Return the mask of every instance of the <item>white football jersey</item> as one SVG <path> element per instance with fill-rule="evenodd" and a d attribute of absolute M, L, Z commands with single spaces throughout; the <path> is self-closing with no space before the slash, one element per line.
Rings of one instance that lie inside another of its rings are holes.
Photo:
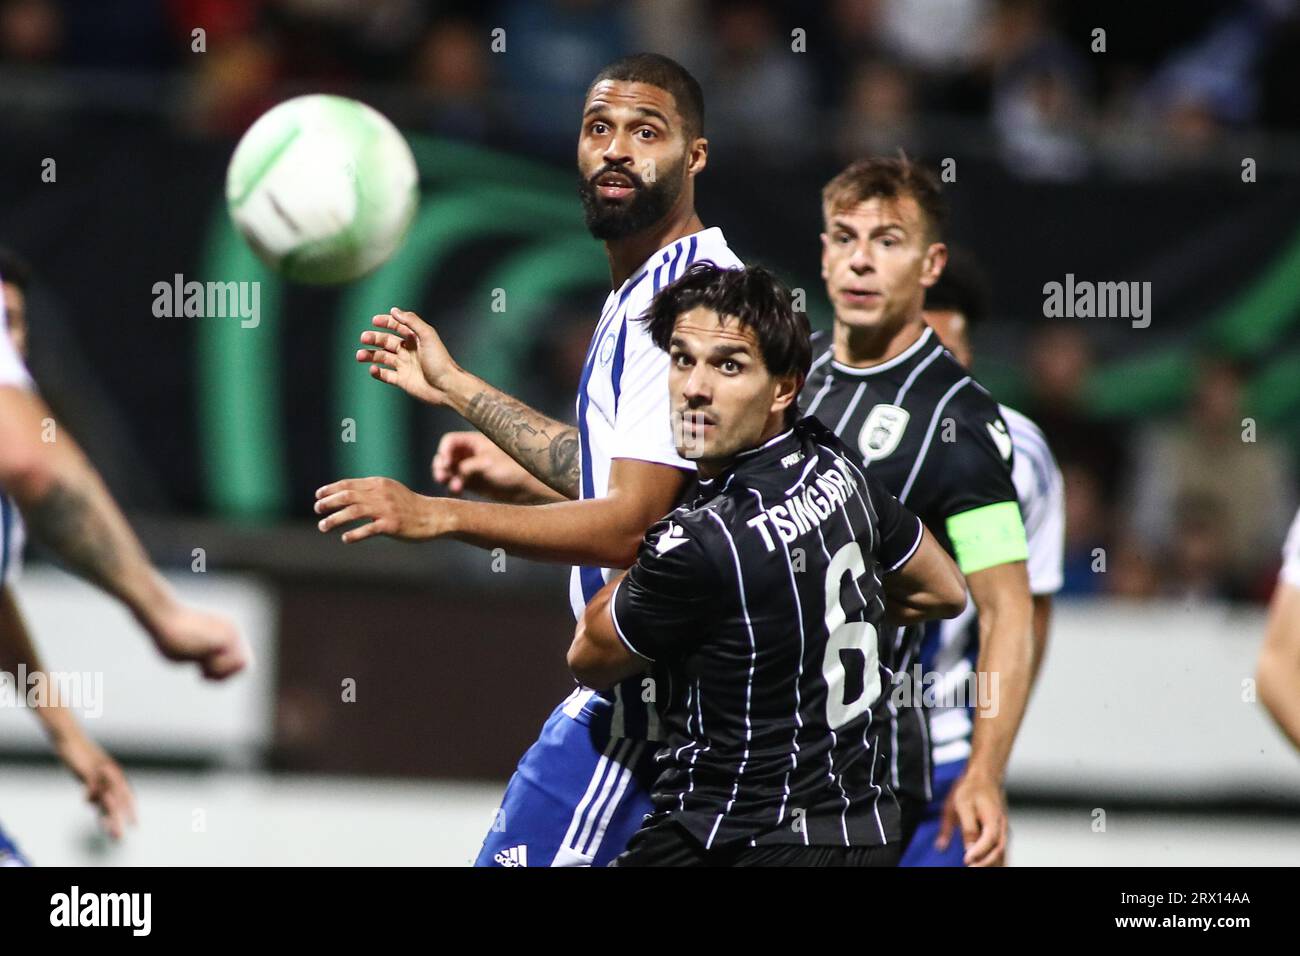
<path fill-rule="evenodd" d="M 14 580 L 20 571 L 22 555 L 25 539 L 25 531 L 21 516 L 15 504 L 7 495 L 0 492 L 0 585 L 7 584 Z M 0 295 L 0 387 L 9 386 L 29 390 L 34 388 L 33 382 L 20 356 L 9 338 L 3 295 Z"/>
<path fill-rule="evenodd" d="M 1059 467 L 1041 431 L 1034 422 L 1014 409 L 1001 404 L 999 408 L 1010 433 L 1014 450 L 1013 481 L 1019 498 L 1028 547 L 1027 568 L 1031 593 L 1036 596 L 1052 595 L 1063 586 L 1063 569 L 1065 522 L 1064 482 Z"/>
<path fill-rule="evenodd" d="M 730 250 L 720 228 L 709 228 L 682 238 L 655 253 L 607 298 L 587 355 L 577 397 L 577 418 L 581 447 L 580 498 L 589 499 L 606 496 L 612 460 L 623 458 L 666 464 L 693 472 L 695 464 L 677 455 L 672 434 L 667 380 L 669 365 L 668 354 L 654 344 L 639 317 L 645 313 L 656 293 L 684 273 L 691 264 L 708 261 L 722 268 L 743 268 L 743 262 Z M 575 567 L 571 571 L 570 596 L 575 619 L 614 572 L 610 569 Z"/>
<path fill-rule="evenodd" d="M 1300 512 L 1297 512 L 1286 538 L 1283 548 L 1283 564 L 1280 574 L 1280 582 L 1300 589 Z"/>

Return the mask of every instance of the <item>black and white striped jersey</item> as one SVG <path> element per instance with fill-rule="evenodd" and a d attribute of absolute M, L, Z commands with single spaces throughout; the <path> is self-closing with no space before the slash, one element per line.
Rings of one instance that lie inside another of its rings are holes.
<path fill-rule="evenodd" d="M 616 589 L 610 606 L 618 634 L 632 651 L 654 662 L 668 739 L 657 755 L 659 774 L 652 792 L 656 820 L 676 819 L 708 848 L 746 839 L 754 844 L 879 845 L 900 838 L 898 805 L 891 788 L 894 734 L 887 700 L 893 677 L 879 655 L 878 632 L 885 611 L 881 577 L 904 565 L 920 544 L 921 523 L 859 468 L 852 453 L 816 419 L 806 418 L 758 448 L 742 453 L 725 473 L 699 483 L 698 496 L 649 529 L 636 562 Z"/>
<path fill-rule="evenodd" d="M 923 521 L 966 574 L 1026 557 L 1027 546 L 1013 475 L 1013 440 L 996 402 L 941 345 L 928 326 L 916 342 L 891 360 L 868 368 L 852 368 L 834 361 L 830 336 L 820 331 L 813 336 L 814 360 L 800 399 L 801 412 L 818 417 L 855 452 L 855 462 Z M 903 771 L 898 793 L 927 801 L 931 798 L 930 729 L 920 706 L 900 714 L 899 763 Z M 894 662 L 900 681 L 915 683 L 911 665 L 919 656 L 924 629 L 914 627 L 882 635 L 882 656 Z M 921 688 L 914 686 L 899 699 L 921 701 Z"/>

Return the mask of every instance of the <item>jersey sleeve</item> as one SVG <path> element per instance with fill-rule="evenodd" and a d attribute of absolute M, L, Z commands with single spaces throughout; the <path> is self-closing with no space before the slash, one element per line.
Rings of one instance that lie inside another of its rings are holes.
<path fill-rule="evenodd" d="M 33 384 L 25 365 L 14 346 L 8 334 L 8 318 L 3 295 L 0 293 L 0 386 L 11 386 L 30 390 Z"/>
<path fill-rule="evenodd" d="M 928 511 L 943 516 L 944 528 L 960 570 L 967 575 L 994 566 L 1028 559 L 1028 546 L 1018 497 L 1012 477 L 1013 448 L 1011 435 L 995 403 L 976 385 L 967 386 L 968 400 L 952 411 L 952 441 L 941 465 L 934 461 L 931 466 L 934 499 Z"/>
<path fill-rule="evenodd" d="M 610 454 L 611 459 L 626 458 L 664 464 L 693 471 L 694 463 L 678 456 L 672 434 L 668 385 L 669 356 L 655 345 L 639 320 L 629 320 L 622 370 L 618 380 L 618 398 Z"/>
<path fill-rule="evenodd" d="M 719 579 L 703 544 L 679 522 L 667 518 L 650 528 L 641 546 L 637 560 L 617 586 L 610 604 L 612 619 L 618 636 L 631 651 L 651 661 L 683 654 L 702 639 L 714 618 L 717 606 Z"/>
<path fill-rule="evenodd" d="M 1027 567 L 1031 594 L 1038 596 L 1055 594 L 1063 585 L 1065 518 L 1064 483 L 1059 469 L 1049 450 L 1044 446 L 1016 448 L 1016 465 L 1014 473 L 1026 533 L 1028 556 Z"/>
<path fill-rule="evenodd" d="M 32 381 L 24 363 L 14 347 L 8 335 L 7 328 L 3 321 L 3 313 L 0 309 L 0 386 L 10 386 L 28 390 L 32 389 Z"/>
<path fill-rule="evenodd" d="M 1283 564 L 1279 579 L 1281 583 L 1300 588 L 1300 513 L 1297 514 L 1287 535 L 1283 549 Z"/>
<path fill-rule="evenodd" d="M 898 570 L 913 556 L 920 545 L 923 533 L 923 525 L 919 518 L 906 509 L 878 480 L 868 477 L 868 490 L 877 520 L 878 537 L 876 554 L 884 575 Z"/>

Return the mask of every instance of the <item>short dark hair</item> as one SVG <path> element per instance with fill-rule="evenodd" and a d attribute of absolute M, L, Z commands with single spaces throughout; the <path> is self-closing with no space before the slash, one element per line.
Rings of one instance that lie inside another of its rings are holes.
<path fill-rule="evenodd" d="M 606 65 L 594 78 L 588 88 L 588 96 L 592 87 L 604 80 L 645 83 L 662 89 L 673 96 L 677 110 L 682 116 L 687 140 L 703 135 L 704 121 L 704 100 L 701 86 L 692 74 L 676 61 L 664 55 L 653 53 L 637 53 L 622 57 Z"/>
<path fill-rule="evenodd" d="M 822 192 L 824 216 L 828 223 L 831 215 L 876 197 L 891 200 L 910 195 L 918 205 L 925 219 L 930 240 L 941 241 L 947 218 L 947 208 L 938 178 L 929 170 L 913 162 L 901 149 L 897 157 L 872 157 L 855 161 L 828 182 Z"/>
<path fill-rule="evenodd" d="M 967 328 L 972 328 L 983 323 L 988 315 L 989 290 L 986 276 L 971 255 L 960 249 L 950 249 L 947 263 L 937 282 L 925 291 L 924 309 L 935 311 L 957 311 L 965 317 Z"/>
<path fill-rule="evenodd" d="M 806 314 L 794 310 L 790 291 L 769 271 L 761 267 L 724 269 L 707 260 L 693 265 L 679 278 L 659 292 L 642 318 L 655 345 L 668 352 L 677 319 L 682 314 L 698 307 L 710 309 L 725 323 L 727 317 L 733 317 L 744 327 L 754 331 L 763 361 L 769 373 L 778 378 L 797 373 L 800 389 L 807 378 L 811 362 L 810 326 Z M 786 409 L 786 425 L 792 424 L 799 416 L 797 400 Z"/>
<path fill-rule="evenodd" d="M 27 261 L 14 251 L 6 247 L 0 247 L 0 278 L 6 283 L 12 284 L 25 293 L 31 280 L 31 269 Z"/>

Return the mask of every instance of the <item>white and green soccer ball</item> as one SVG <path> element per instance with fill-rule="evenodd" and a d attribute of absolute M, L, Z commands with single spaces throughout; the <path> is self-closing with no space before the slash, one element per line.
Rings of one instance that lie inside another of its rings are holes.
<path fill-rule="evenodd" d="M 235 226 L 263 262 L 293 281 L 316 284 L 343 283 L 367 274 L 389 259 L 402 243 L 418 204 L 418 172 L 411 149 L 398 129 L 378 111 L 353 99 L 316 93 L 291 99 L 271 108 L 248 129 L 236 147 L 227 172 L 226 193 L 228 208 Z"/>

